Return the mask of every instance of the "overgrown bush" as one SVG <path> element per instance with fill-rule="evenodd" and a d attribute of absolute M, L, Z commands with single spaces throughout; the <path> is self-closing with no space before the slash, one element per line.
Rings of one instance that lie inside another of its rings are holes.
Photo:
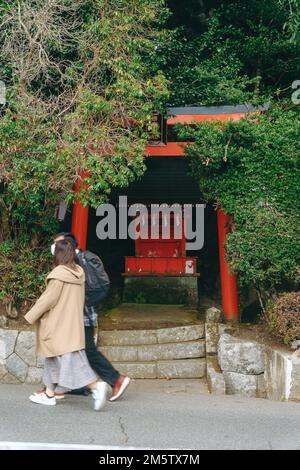
<path fill-rule="evenodd" d="M 145 172 L 144 153 L 147 136 L 146 129 L 151 126 L 152 111 L 159 109 L 168 95 L 166 79 L 154 64 L 150 71 L 145 58 L 159 47 L 162 37 L 160 30 L 167 13 L 164 0 L 117 0 L 113 2 L 102 0 L 22 0 L 0 0 L 0 80 L 5 82 L 7 90 L 7 104 L 0 109 L 0 296 L 18 305 L 35 298 L 48 261 L 43 247 L 48 244 L 51 237 L 58 229 L 54 214 L 57 203 L 61 200 L 71 204 L 74 200 L 74 182 L 81 178 L 84 170 L 87 184 L 81 186 L 80 199 L 83 204 L 96 207 L 107 200 L 113 188 L 126 186 Z"/>
<path fill-rule="evenodd" d="M 178 28 L 171 42 L 164 45 L 167 54 L 162 54 L 162 68 L 166 76 L 170 81 L 170 103 L 175 106 L 190 105 L 205 105 L 238 104 L 251 101 L 264 95 L 290 95 L 290 84 L 299 77 L 299 41 L 300 5 L 299 0 L 213 0 L 190 0 L 185 2 L 181 0 L 169 0 L 168 4 L 174 13 L 169 21 Z"/>
<path fill-rule="evenodd" d="M 300 292 L 292 292 L 281 294 L 276 301 L 268 306 L 265 316 L 265 321 L 272 332 L 278 337 L 282 339 L 285 344 L 289 344 L 296 339 L 300 339 Z"/>
<path fill-rule="evenodd" d="M 191 170 L 198 181 L 201 190 L 206 199 L 234 218 L 230 233 L 227 239 L 226 252 L 231 269 L 238 275 L 240 284 L 246 286 L 253 286 L 257 289 L 284 291 L 296 290 L 299 284 L 300 240 L 299 222 L 300 218 L 299 191 L 300 187 L 300 171 L 299 144 L 300 122 L 298 111 L 275 105 L 268 112 L 243 119 L 237 122 L 204 122 L 189 128 L 181 127 L 179 132 L 188 137 L 194 137 L 195 142 L 188 146 L 187 151 L 190 160 Z"/>
<path fill-rule="evenodd" d="M 23 310 L 29 306 L 41 292 L 44 287 L 45 276 L 52 267 L 51 261 L 53 260 L 51 256 L 49 246 L 45 247 L 31 247 L 27 244 L 18 244 L 12 241 L 0 242 L 0 274 L 1 278 L 0 291 L 0 300 L 4 305 L 13 304 L 19 309 Z"/>

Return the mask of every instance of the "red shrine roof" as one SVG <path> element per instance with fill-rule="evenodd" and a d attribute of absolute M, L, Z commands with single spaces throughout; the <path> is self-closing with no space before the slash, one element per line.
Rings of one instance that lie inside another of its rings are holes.
<path fill-rule="evenodd" d="M 235 121 L 241 119 L 247 114 L 261 112 L 268 109 L 268 105 L 257 107 L 245 104 L 230 106 L 232 105 L 216 106 L 197 106 L 171 107 L 167 108 L 167 115 L 165 124 L 167 128 L 179 123 L 186 124 L 192 124 L 193 122 L 210 121 L 226 121 L 231 120 Z M 177 157 L 185 157 L 184 147 L 189 144 L 185 142 L 168 141 L 166 137 L 160 141 L 154 142 L 149 142 L 146 148 L 146 156 L 159 157 L 164 157 L 168 156 Z"/>

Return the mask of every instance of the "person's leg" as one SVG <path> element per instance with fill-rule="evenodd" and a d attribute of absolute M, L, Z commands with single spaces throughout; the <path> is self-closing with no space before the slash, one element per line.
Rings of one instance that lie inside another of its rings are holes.
<path fill-rule="evenodd" d="M 113 388 L 120 377 L 120 374 L 100 351 L 97 350 L 94 340 L 94 331 L 93 327 L 85 327 L 85 335 L 86 347 L 85 349 L 88 360 L 93 370 L 100 376 L 102 380 L 108 383 Z"/>
<path fill-rule="evenodd" d="M 51 398 L 55 396 L 54 389 L 54 387 L 50 387 L 48 386 L 47 385 L 46 390 L 45 392 L 48 398 Z"/>
<path fill-rule="evenodd" d="M 55 397 L 55 398 L 59 400 L 65 398 L 65 394 L 69 392 L 69 389 L 67 389 L 63 387 L 56 386 L 54 391 Z M 46 392 L 47 387 L 45 385 L 43 388 L 34 392 L 34 394 L 36 394 L 38 395 Z"/>
<path fill-rule="evenodd" d="M 59 400 L 65 398 L 65 394 L 69 392 L 69 389 L 65 388 L 66 387 L 62 387 L 58 385 L 55 388 L 54 392 L 55 394 L 55 398 Z"/>

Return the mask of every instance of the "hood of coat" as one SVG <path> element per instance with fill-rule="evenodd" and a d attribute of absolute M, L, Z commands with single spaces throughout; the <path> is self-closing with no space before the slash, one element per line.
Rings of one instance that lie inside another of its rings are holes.
<path fill-rule="evenodd" d="M 59 280 L 66 283 L 81 285 L 85 282 L 85 277 L 83 269 L 78 265 L 76 265 L 76 269 L 73 269 L 69 267 L 63 265 L 59 265 L 54 268 L 48 275 L 46 279 L 46 283 L 47 282 L 52 279 Z"/>

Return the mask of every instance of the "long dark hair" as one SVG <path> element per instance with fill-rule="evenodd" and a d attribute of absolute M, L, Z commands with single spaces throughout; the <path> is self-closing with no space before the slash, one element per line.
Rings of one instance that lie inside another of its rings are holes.
<path fill-rule="evenodd" d="M 56 266 L 61 265 L 62 265 L 75 269 L 77 268 L 76 263 L 77 258 L 75 250 L 73 245 L 70 241 L 66 240 L 59 240 L 61 241 L 57 241 L 55 245 L 54 262 Z"/>

